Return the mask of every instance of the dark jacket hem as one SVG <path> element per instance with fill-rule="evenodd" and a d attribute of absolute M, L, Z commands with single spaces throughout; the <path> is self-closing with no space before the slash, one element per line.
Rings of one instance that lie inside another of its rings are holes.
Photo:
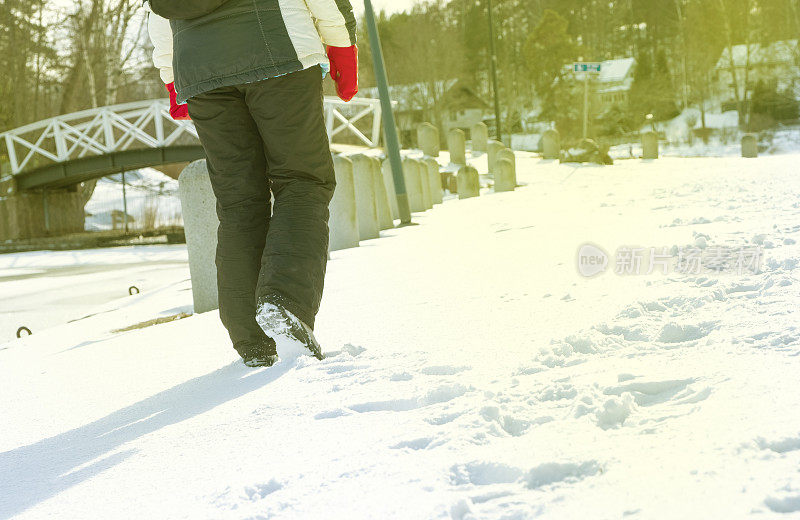
<path fill-rule="evenodd" d="M 271 66 L 260 67 L 232 75 L 216 77 L 186 86 L 176 84 L 178 96 L 177 102 L 180 104 L 186 103 L 189 98 L 220 88 L 252 83 L 268 79 L 303 70 L 303 64 L 298 60 L 292 60 L 284 63 Z"/>

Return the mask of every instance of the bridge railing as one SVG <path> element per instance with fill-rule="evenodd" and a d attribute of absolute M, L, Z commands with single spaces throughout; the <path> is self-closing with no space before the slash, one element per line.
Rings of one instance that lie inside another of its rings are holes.
<path fill-rule="evenodd" d="M 55 117 L 8 131 L 0 134 L 0 158 L 7 157 L 9 171 L 0 172 L 0 177 L 6 174 L 16 175 L 53 163 L 62 163 L 93 156 L 99 156 L 139 148 L 165 148 L 179 144 L 197 144 L 197 132 L 192 121 L 176 121 L 171 118 L 167 100 L 157 99 L 96 108 Z M 380 141 L 381 109 L 379 100 L 361 98 L 345 103 L 337 98 L 326 97 L 324 106 L 327 132 L 332 141 L 349 136 L 350 140 L 369 147 L 377 147 Z"/>

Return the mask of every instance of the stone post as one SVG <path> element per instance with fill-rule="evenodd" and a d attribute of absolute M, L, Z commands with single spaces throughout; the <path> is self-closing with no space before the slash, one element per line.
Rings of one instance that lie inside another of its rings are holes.
<path fill-rule="evenodd" d="M 488 148 L 488 127 L 482 122 L 474 125 L 471 130 L 472 136 L 472 147 L 473 151 L 487 152 Z"/>
<path fill-rule="evenodd" d="M 478 171 L 474 167 L 466 166 L 460 169 L 457 175 L 457 186 L 459 199 L 463 199 L 480 196 L 480 184 Z"/>
<path fill-rule="evenodd" d="M 494 140 L 489 140 L 487 149 L 488 171 L 493 173 L 494 169 L 494 165 L 498 152 L 506 148 L 501 142 Z"/>
<path fill-rule="evenodd" d="M 448 147 L 450 154 L 450 162 L 455 164 L 466 165 L 466 137 L 464 131 L 460 129 L 452 129 L 448 134 Z"/>
<path fill-rule="evenodd" d="M 366 240 L 375 239 L 380 237 L 376 203 L 376 199 L 372 166 L 372 160 L 365 155 L 359 154 L 350 158 L 353 163 L 353 174 L 356 204 L 356 208 L 360 240 Z"/>
<path fill-rule="evenodd" d="M 514 153 L 511 149 L 505 148 L 497 153 L 496 159 L 496 165 L 495 169 L 493 173 L 496 175 L 499 169 L 497 166 L 497 162 L 504 159 L 509 161 L 512 165 L 512 180 L 515 187 L 517 183 L 516 170 L 516 157 Z"/>
<path fill-rule="evenodd" d="M 512 191 L 515 189 L 516 185 L 514 166 L 512 162 L 506 158 L 498 158 L 496 165 L 496 170 L 494 176 L 494 192 L 501 192 Z"/>
<path fill-rule="evenodd" d="M 195 313 L 202 313 L 215 310 L 219 308 L 218 297 L 217 272 L 215 261 L 217 245 L 217 233 L 219 222 L 216 210 L 216 199 L 211 185 L 206 160 L 199 160 L 189 164 L 179 175 L 179 192 L 186 239 Z"/>
<path fill-rule="evenodd" d="M 438 129 L 430 123 L 424 122 L 417 127 L 417 133 L 418 147 L 422 150 L 424 155 L 434 157 L 438 157 L 440 152 L 440 141 Z"/>
<path fill-rule="evenodd" d="M 369 157 L 372 166 L 373 180 L 375 191 L 375 202 L 380 230 L 390 229 L 394 227 L 387 190 L 384 181 L 381 165 L 381 161 L 375 157 Z"/>
<path fill-rule="evenodd" d="M 391 165 L 389 159 L 385 159 L 382 163 L 382 174 L 384 183 L 389 201 L 389 206 L 391 213 L 393 219 L 400 219 L 396 193 Z"/>
<path fill-rule="evenodd" d="M 658 137 L 656 133 L 652 131 L 647 131 L 642 134 L 642 139 L 643 159 L 649 160 L 658 159 L 659 155 L 659 148 Z"/>
<path fill-rule="evenodd" d="M 458 194 L 458 188 L 457 175 L 448 172 L 447 177 L 447 184 L 449 192 L 454 195 Z"/>
<path fill-rule="evenodd" d="M 435 204 L 441 204 L 443 201 L 443 190 L 439 164 L 434 158 L 426 158 L 424 162 L 428 169 L 428 173 L 430 188 L 432 203 Z"/>
<path fill-rule="evenodd" d="M 429 171 L 427 163 L 423 160 L 414 159 L 417 163 L 419 169 L 423 203 L 425 210 L 432 209 L 433 204 L 430 181 L 429 180 Z"/>
<path fill-rule="evenodd" d="M 335 156 L 334 161 L 334 166 L 337 185 L 330 206 L 330 219 L 329 223 L 330 233 L 330 242 L 329 249 L 333 251 L 355 247 L 359 246 L 359 232 L 356 203 L 353 164 L 351 160 L 342 156 Z"/>
<path fill-rule="evenodd" d="M 560 135 L 556 129 L 550 129 L 545 132 L 542 137 L 542 146 L 543 158 L 547 160 L 556 160 L 560 158 Z"/>
<path fill-rule="evenodd" d="M 757 135 L 750 133 L 743 135 L 741 143 L 741 153 L 743 158 L 758 158 L 758 144 Z"/>
<path fill-rule="evenodd" d="M 406 186 L 409 203 L 410 208 L 412 212 L 422 212 L 426 209 L 424 205 L 422 187 L 420 167 L 420 162 L 414 159 L 406 158 L 403 162 L 403 167 Z"/>

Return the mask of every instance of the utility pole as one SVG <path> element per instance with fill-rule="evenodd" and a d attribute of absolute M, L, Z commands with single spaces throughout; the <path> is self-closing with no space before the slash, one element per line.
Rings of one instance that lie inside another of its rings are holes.
<path fill-rule="evenodd" d="M 497 139 L 502 142 L 502 123 L 500 110 L 499 93 L 497 75 L 497 58 L 495 44 L 493 13 L 492 0 L 487 0 L 488 14 L 489 34 L 490 68 L 492 79 L 494 98 L 494 106 L 495 114 Z"/>
<path fill-rule="evenodd" d="M 589 125 L 590 85 L 590 74 L 599 75 L 602 69 L 602 63 L 596 62 L 586 62 L 580 61 L 574 63 L 573 67 L 574 73 L 583 73 L 584 85 L 584 103 L 583 126 L 583 138 L 587 140 L 589 133 Z"/>
<path fill-rule="evenodd" d="M 589 73 L 584 71 L 584 106 L 583 129 L 583 140 L 588 139 L 589 115 Z"/>
<path fill-rule="evenodd" d="M 365 10 L 365 18 L 368 30 L 376 80 L 381 101 L 386 151 L 391 166 L 399 211 L 401 224 L 411 224 L 411 214 L 403 171 L 399 140 L 391 100 L 381 44 L 371 0 L 364 0 Z"/>

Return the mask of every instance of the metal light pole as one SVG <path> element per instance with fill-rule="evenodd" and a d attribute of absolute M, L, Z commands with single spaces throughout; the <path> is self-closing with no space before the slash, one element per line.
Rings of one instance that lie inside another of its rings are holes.
<path fill-rule="evenodd" d="M 498 141 L 502 141 L 502 124 L 500 110 L 499 93 L 497 75 L 497 59 L 495 47 L 495 42 L 493 16 L 492 0 L 487 0 L 488 13 L 489 35 L 490 61 L 490 68 L 492 79 L 494 98 L 494 106 L 496 122 L 496 132 Z"/>
<path fill-rule="evenodd" d="M 588 139 L 589 117 L 589 73 L 587 70 L 584 74 L 584 99 L 583 138 L 584 140 Z"/>
<path fill-rule="evenodd" d="M 128 218 L 127 193 L 126 195 L 126 181 L 125 170 L 122 170 L 121 175 L 122 184 L 123 202 L 123 217 L 124 233 L 127 235 L 129 231 Z"/>
<path fill-rule="evenodd" d="M 364 0 L 365 10 L 365 17 L 369 36 L 375 75 L 382 107 L 386 152 L 391 165 L 401 224 L 411 224 L 411 213 L 405 183 L 398 135 L 392 107 L 383 55 L 373 8 L 371 0 Z"/>

